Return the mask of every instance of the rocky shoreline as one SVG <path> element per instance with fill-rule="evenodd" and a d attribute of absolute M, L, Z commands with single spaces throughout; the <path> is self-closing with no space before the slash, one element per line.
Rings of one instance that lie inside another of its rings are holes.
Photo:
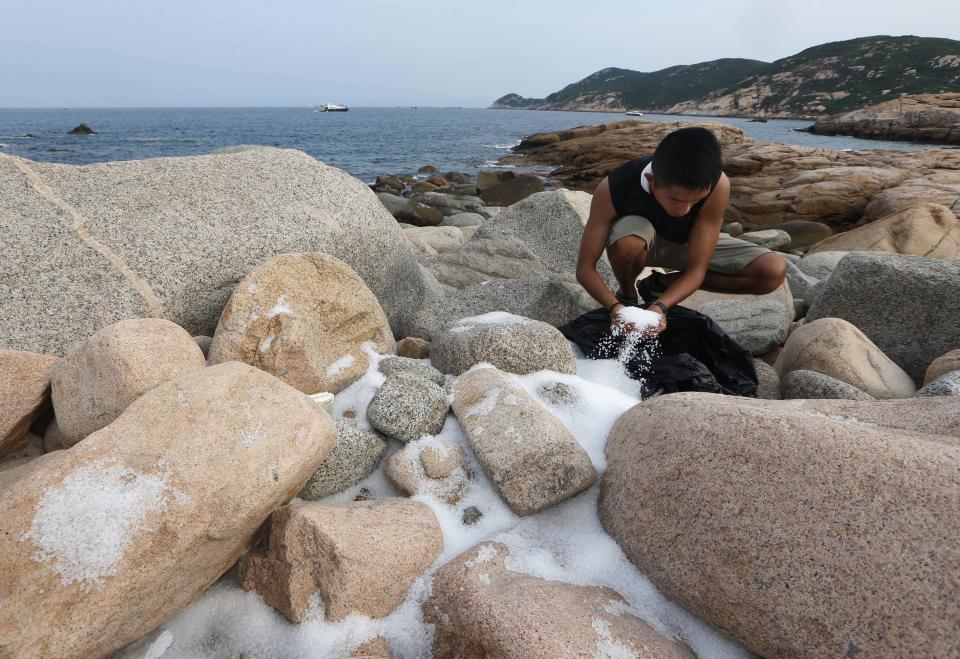
<path fill-rule="evenodd" d="M 257 147 L 204 156 L 65 167 L 0 155 L 0 203 L 12 224 L 0 287 L 0 493 L 0 654 L 7 656 L 560 656 L 951 656 L 957 652 L 960 589 L 960 256 L 960 150 L 841 152 L 746 140 L 738 129 L 715 124 L 733 190 L 724 230 L 782 253 L 789 266 L 787 282 L 766 297 L 698 292 L 684 304 L 703 313 L 754 355 L 758 398 L 667 391 L 646 401 L 613 360 L 586 360 L 557 328 L 596 307 L 573 276 L 592 185 L 617 164 L 650 150 L 674 124 L 628 121 L 529 137 L 508 160 L 555 165 L 550 181 L 503 172 L 384 175 L 371 187 L 298 151 Z M 612 284 L 613 274 L 604 258 L 598 270 Z M 335 393 L 332 405 L 310 396 Z"/>
<path fill-rule="evenodd" d="M 947 94 L 933 94 L 906 96 L 854 111 L 817 119 L 810 132 L 821 135 L 849 135 L 870 139 L 898 140 L 944 144 L 960 144 L 960 93 Z"/>

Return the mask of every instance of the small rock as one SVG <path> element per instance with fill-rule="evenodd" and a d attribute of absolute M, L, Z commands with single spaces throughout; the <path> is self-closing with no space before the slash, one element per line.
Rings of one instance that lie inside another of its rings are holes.
<path fill-rule="evenodd" d="M 355 502 L 371 500 L 372 498 L 372 494 L 370 490 L 362 486 L 354 498 Z"/>
<path fill-rule="evenodd" d="M 744 233 L 744 228 L 742 224 L 738 222 L 733 222 L 723 225 L 722 230 L 729 235 L 734 238 L 738 237 Z"/>
<path fill-rule="evenodd" d="M 456 505 L 460 500 L 468 484 L 468 475 L 462 467 L 465 460 L 465 455 L 461 447 L 444 442 L 425 444 L 421 442 L 413 442 L 391 455 L 385 466 L 384 472 L 391 482 L 406 495 L 426 494 L 450 505 Z M 437 448 L 449 456 L 451 460 L 458 464 L 446 475 L 434 478 L 427 474 L 422 454 L 425 449 L 431 447 Z"/>
<path fill-rule="evenodd" d="M 407 223 L 417 227 L 434 226 L 440 223 L 443 219 L 443 215 L 437 210 L 425 204 L 420 203 L 414 200 L 383 193 L 378 193 L 378 197 L 383 204 L 395 219 L 399 222 Z M 432 190 L 432 185 L 428 184 Z"/>
<path fill-rule="evenodd" d="M 480 191 L 480 196 L 488 206 L 509 206 L 544 190 L 543 180 L 538 176 L 530 174 L 524 174 L 514 179 Z"/>
<path fill-rule="evenodd" d="M 847 383 L 832 377 L 811 370 L 795 370 L 787 373 L 783 378 L 781 383 L 782 399 L 836 399 L 859 400 L 876 400 L 873 396 Z"/>
<path fill-rule="evenodd" d="M 939 396 L 960 396 L 960 370 L 956 370 L 945 374 L 926 385 L 913 396 L 917 398 Z"/>
<path fill-rule="evenodd" d="M 478 363 L 487 362 L 505 371 L 522 374 L 546 369 L 571 374 L 576 371 L 576 361 L 570 344 L 558 329 L 545 323 L 503 312 L 494 313 L 460 319 L 435 336 L 431 349 L 432 362 L 444 373 L 460 374 Z"/>
<path fill-rule="evenodd" d="M 468 184 L 470 180 L 468 175 L 463 173 L 457 172 L 449 172 L 444 175 L 446 179 L 453 183 L 462 184 Z"/>
<path fill-rule="evenodd" d="M 67 134 L 72 135 L 94 135 L 97 133 L 85 123 L 82 123 L 70 130 Z"/>
<path fill-rule="evenodd" d="M 415 359 L 425 359 L 430 357 L 430 342 L 425 339 L 417 337 L 406 337 L 397 342 L 397 356 Z"/>
<path fill-rule="evenodd" d="M 782 399 L 781 380 L 775 369 L 765 361 L 755 358 L 753 361 L 758 380 L 758 385 L 756 397 L 760 399 L 773 400 L 778 400 Z"/>
<path fill-rule="evenodd" d="M 427 178 L 426 182 L 430 183 L 438 187 L 447 187 L 449 184 L 447 180 L 442 177 L 438 175 L 434 175 Z"/>
<path fill-rule="evenodd" d="M 785 231 L 774 229 L 752 231 L 741 234 L 738 238 L 745 241 L 776 251 L 789 248 L 791 241 L 790 234 Z"/>
<path fill-rule="evenodd" d="M 455 470 L 464 466 L 465 462 L 465 455 L 462 448 L 449 442 L 444 442 L 422 448 L 419 456 L 425 472 L 430 479 L 439 479 L 448 476 Z"/>
<path fill-rule="evenodd" d="M 542 579 L 508 569 L 505 562 L 511 551 L 501 543 L 485 542 L 450 561 L 434 574 L 431 595 L 422 605 L 424 621 L 435 627 L 432 655 L 436 657 L 637 657 L 665 659 L 693 659 L 693 654 L 682 644 L 663 637 L 641 619 L 630 613 L 627 602 L 611 588 L 579 586 L 559 581 Z"/>
<path fill-rule="evenodd" d="M 443 389 L 433 382 L 410 373 L 401 372 L 389 377 L 378 389 L 366 410 L 367 417 L 372 426 L 388 436 L 408 443 L 425 435 L 435 435 L 442 429 L 449 407 L 447 396 Z"/>
<path fill-rule="evenodd" d="M 482 225 L 485 220 L 484 216 L 478 213 L 468 212 L 464 212 L 446 217 L 441 221 L 440 226 L 452 226 L 460 228 L 469 227 L 478 227 Z"/>
<path fill-rule="evenodd" d="M 310 600 L 319 593 L 325 606 L 325 618 L 331 621 L 340 620 L 355 612 L 374 618 L 385 617 L 402 602 L 414 580 L 428 568 L 443 548 L 442 531 L 431 509 L 423 503 L 401 498 L 387 498 L 374 501 L 339 503 L 311 502 L 282 506 L 270 516 L 269 547 L 265 554 L 249 552 L 240 561 L 240 581 L 245 590 L 257 590 L 263 599 L 293 622 L 301 622 L 310 608 Z"/>
<path fill-rule="evenodd" d="M 376 179 L 376 186 L 386 186 L 391 188 L 398 192 L 402 192 L 405 188 L 405 184 L 399 177 L 395 176 L 380 175 Z"/>
<path fill-rule="evenodd" d="M 391 356 L 383 359 L 378 365 L 378 370 L 388 377 L 401 372 L 412 374 L 433 382 L 438 385 L 443 386 L 445 378 L 444 374 L 435 368 L 420 360 L 416 359 L 398 356 Z"/>
<path fill-rule="evenodd" d="M 65 439 L 72 444 L 110 424 L 133 402 L 143 394 L 166 381 L 204 368 L 206 363 L 202 351 L 190 335 L 180 326 L 168 320 L 157 318 L 139 318 L 119 321 L 102 329 L 77 346 L 58 363 L 51 376 L 52 399 L 60 432 Z"/>
<path fill-rule="evenodd" d="M 461 375 L 452 387 L 455 413 L 486 475 L 501 497 L 515 514 L 524 515 L 536 513 L 583 491 L 596 480 L 596 472 L 588 455 L 563 424 L 512 379 L 510 375 L 495 368 L 478 368 Z"/>
<path fill-rule="evenodd" d="M 848 322 L 837 318 L 822 318 L 805 324 L 794 331 L 787 340 L 775 364 L 775 368 L 783 379 L 789 371 L 802 370 L 814 371 L 840 380 L 878 399 L 909 398 L 915 393 L 916 387 L 908 374 L 898 366 L 858 329 Z"/>
<path fill-rule="evenodd" d="M 933 360 L 927 369 L 923 381 L 923 387 L 936 379 L 945 374 L 956 370 L 960 370 L 960 348 L 947 353 Z"/>
<path fill-rule="evenodd" d="M 550 404 L 558 406 L 569 406 L 577 404 L 580 399 L 575 389 L 563 382 L 557 381 L 541 384 L 538 388 L 537 392 L 540 397 L 548 401 Z"/>
<path fill-rule="evenodd" d="M 420 167 L 417 171 L 417 173 L 437 173 L 438 169 L 434 166 L 430 165 L 425 165 Z"/>
<path fill-rule="evenodd" d="M 386 441 L 376 433 L 359 428 L 356 424 L 343 419 L 336 419 L 336 442 L 324 461 L 314 473 L 298 495 L 308 501 L 316 500 L 344 490 L 352 486 L 373 472 L 379 464 L 389 446 Z"/>
<path fill-rule="evenodd" d="M 463 511 L 462 520 L 464 524 L 470 526 L 474 525 L 483 517 L 483 513 L 475 506 L 469 506 Z"/>

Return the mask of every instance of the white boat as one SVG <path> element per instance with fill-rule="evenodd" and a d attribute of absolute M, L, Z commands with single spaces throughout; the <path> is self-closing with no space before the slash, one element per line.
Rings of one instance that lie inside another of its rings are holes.
<path fill-rule="evenodd" d="M 629 116 L 634 116 L 643 117 L 645 113 L 638 111 L 627 111 L 625 114 Z"/>
<path fill-rule="evenodd" d="M 349 108 L 345 106 L 331 103 L 324 103 L 321 107 L 321 111 L 326 112 L 345 112 L 349 110 Z"/>

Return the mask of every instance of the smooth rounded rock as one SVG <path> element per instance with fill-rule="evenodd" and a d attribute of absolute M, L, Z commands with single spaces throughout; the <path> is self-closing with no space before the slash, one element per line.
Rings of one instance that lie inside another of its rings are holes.
<path fill-rule="evenodd" d="M 914 395 L 917 398 L 940 396 L 949 396 L 960 397 L 960 370 L 946 373 L 923 387 Z M 960 398 L 957 403 L 960 404 Z"/>
<path fill-rule="evenodd" d="M 355 423 L 342 418 L 336 420 L 336 441 L 324 461 L 316 470 L 304 486 L 298 496 L 309 501 L 320 499 L 344 490 L 352 486 L 373 472 L 380 463 L 388 447 L 387 441 L 377 433 L 359 428 Z"/>
<path fill-rule="evenodd" d="M 403 442 L 413 441 L 425 435 L 436 435 L 443 427 L 449 407 L 446 393 L 441 387 L 429 380 L 408 372 L 400 372 L 387 378 L 374 395 L 366 410 L 367 418 L 372 426 L 390 437 Z"/>
<path fill-rule="evenodd" d="M 926 371 L 923 381 L 924 386 L 943 375 L 950 372 L 960 370 L 960 348 L 958 348 L 938 357 L 931 362 Z"/>
<path fill-rule="evenodd" d="M 712 318 L 723 330 L 744 347 L 756 355 L 763 355 L 778 347 L 786 340 L 792 319 L 782 304 L 773 300 L 760 298 L 753 300 L 739 300 L 723 299 L 710 301 L 700 305 L 698 311 Z"/>
<path fill-rule="evenodd" d="M 844 381 L 810 370 L 794 370 L 785 374 L 781 381 L 782 399 L 838 399 L 861 400 L 876 400 L 873 396 Z"/>

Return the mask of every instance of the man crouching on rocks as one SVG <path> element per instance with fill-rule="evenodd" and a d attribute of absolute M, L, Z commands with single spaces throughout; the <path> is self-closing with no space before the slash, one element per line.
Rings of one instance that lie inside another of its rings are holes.
<path fill-rule="evenodd" d="M 761 294 L 772 292 L 783 282 L 787 269 L 784 259 L 766 249 L 720 232 L 730 193 L 730 181 L 722 171 L 720 144 L 709 130 L 693 126 L 669 133 L 659 144 L 652 157 L 633 160 L 612 171 L 596 188 L 580 247 L 576 277 L 586 291 L 610 312 L 613 325 L 631 331 L 618 321 L 618 311 L 626 305 L 639 305 L 638 295 L 650 310 L 660 314 L 660 325 L 652 331 L 657 334 L 666 327 L 666 311 L 701 288 L 714 292 Z M 595 267 L 605 248 L 621 289 L 615 294 L 609 290 Z M 679 272 L 656 274 L 635 282 L 644 267 L 659 267 Z"/>

